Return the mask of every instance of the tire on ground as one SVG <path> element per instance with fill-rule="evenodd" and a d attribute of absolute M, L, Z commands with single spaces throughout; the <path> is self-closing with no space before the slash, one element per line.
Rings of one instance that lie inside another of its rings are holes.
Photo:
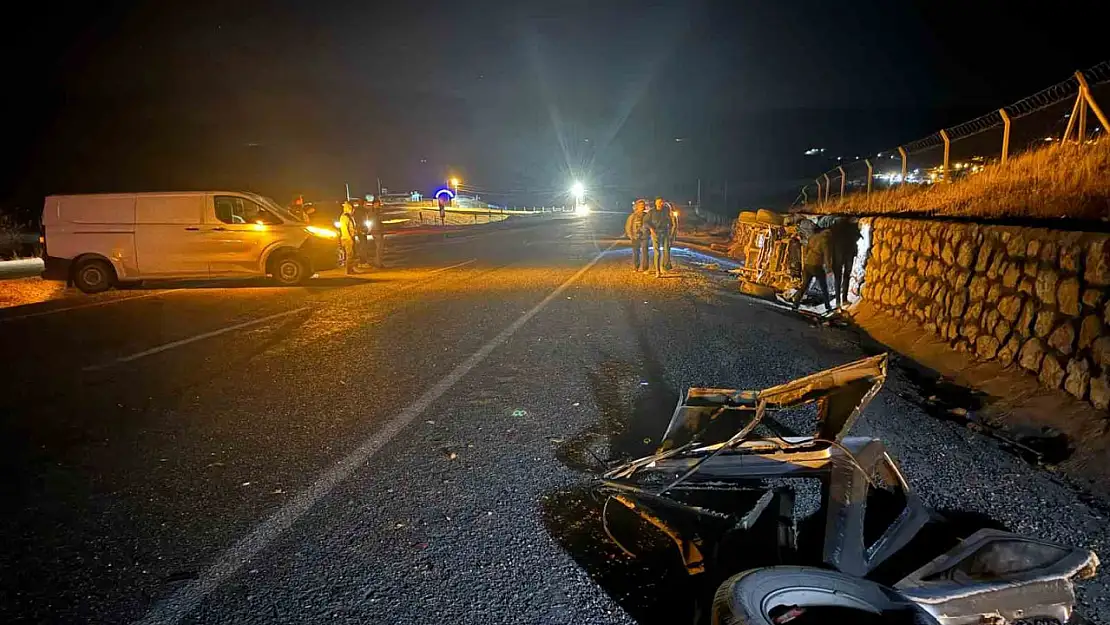
<path fill-rule="evenodd" d="M 775 289 L 769 286 L 745 280 L 741 280 L 739 288 L 740 292 L 751 296 L 766 299 L 774 300 L 776 292 Z"/>
<path fill-rule="evenodd" d="M 759 209 L 756 214 L 756 219 L 758 222 L 772 225 L 780 226 L 784 224 L 784 218 L 781 214 L 765 209 Z"/>
<path fill-rule="evenodd" d="M 739 214 L 739 221 L 742 223 L 758 223 L 757 213 L 749 211 L 744 211 Z"/>
<path fill-rule="evenodd" d="M 94 257 L 83 259 L 77 262 L 73 270 L 73 284 L 83 292 L 90 294 L 103 292 L 111 288 L 116 281 L 116 274 L 110 263 L 103 259 Z"/>
<path fill-rule="evenodd" d="M 871 617 L 916 614 L 916 619 L 908 622 L 935 623 L 922 609 L 892 590 L 874 582 L 835 571 L 801 566 L 779 566 L 750 570 L 737 574 L 723 582 L 715 594 L 712 609 L 712 624 L 717 625 L 774 625 L 777 616 L 794 606 L 805 608 L 835 608 L 843 611 L 840 616 L 853 610 Z"/>
<path fill-rule="evenodd" d="M 311 276 L 309 264 L 306 259 L 294 252 L 279 252 L 269 261 L 269 271 L 274 281 L 281 285 L 292 286 L 305 283 Z"/>

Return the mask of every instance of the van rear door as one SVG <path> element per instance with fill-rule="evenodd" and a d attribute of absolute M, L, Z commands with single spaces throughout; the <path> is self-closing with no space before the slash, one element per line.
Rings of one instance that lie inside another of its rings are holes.
<path fill-rule="evenodd" d="M 209 245 L 202 227 L 205 195 L 201 194 L 181 194 L 147 195 L 137 196 L 136 207 L 136 249 L 140 273 L 145 276 L 208 277 Z"/>

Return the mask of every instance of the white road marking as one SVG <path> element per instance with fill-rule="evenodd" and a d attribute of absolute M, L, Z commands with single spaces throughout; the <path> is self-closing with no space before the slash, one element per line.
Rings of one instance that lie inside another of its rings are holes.
<path fill-rule="evenodd" d="M 309 488 L 296 496 L 225 552 L 201 575 L 152 608 L 138 623 L 142 625 L 173 625 L 179 623 L 198 607 L 205 598 L 236 573 L 247 562 L 257 556 L 355 471 L 364 464 L 488 356 L 596 264 L 614 246 L 610 245 L 533 307 L 455 368 L 405 409 L 393 417 L 349 454 L 321 474 Z"/>
<path fill-rule="evenodd" d="M 178 347 L 237 330 L 295 314 L 309 309 L 309 306 L 296 309 L 245 322 L 164 344 L 102 364 L 86 366 L 83 370 L 88 371 L 102 370 L 120 364 L 129 362 Z"/>
<path fill-rule="evenodd" d="M 158 296 L 167 294 L 183 290 L 184 289 L 169 289 L 132 297 L 117 298 L 74 306 L 60 308 L 14 316 L 0 318 L 0 323 L 30 318 L 45 316 L 63 312 L 95 307 Z"/>

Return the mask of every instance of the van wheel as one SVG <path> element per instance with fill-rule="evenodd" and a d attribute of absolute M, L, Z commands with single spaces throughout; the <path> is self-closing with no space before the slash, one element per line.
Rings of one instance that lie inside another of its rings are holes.
<path fill-rule="evenodd" d="M 310 276 L 309 270 L 307 262 L 303 259 L 294 254 L 287 254 L 279 257 L 272 262 L 271 273 L 275 281 L 280 284 L 290 286 L 304 283 Z"/>
<path fill-rule="evenodd" d="M 73 283 L 83 292 L 89 294 L 99 293 L 108 290 L 115 281 L 115 272 L 109 263 L 101 259 L 91 258 L 79 262 L 74 270 Z"/>

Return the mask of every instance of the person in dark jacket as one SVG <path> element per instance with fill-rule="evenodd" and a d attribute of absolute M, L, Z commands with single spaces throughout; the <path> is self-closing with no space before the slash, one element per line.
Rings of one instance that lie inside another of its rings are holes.
<path fill-rule="evenodd" d="M 386 243 L 382 213 L 382 204 L 380 199 L 376 199 L 367 203 L 366 214 L 367 217 L 369 238 L 374 247 L 374 266 L 378 268 L 384 267 L 383 257 Z"/>
<path fill-rule="evenodd" d="M 803 275 L 801 285 L 794 296 L 792 304 L 794 309 L 797 310 L 802 299 L 808 290 L 810 282 L 816 278 L 821 290 L 826 311 L 831 311 L 829 292 L 827 282 L 826 266 L 832 267 L 830 244 L 831 231 L 823 230 L 810 237 L 806 245 L 803 258 Z"/>
<path fill-rule="evenodd" d="M 859 228 L 854 219 L 850 218 L 843 218 L 835 223 L 830 229 L 832 269 L 835 281 L 836 294 L 836 307 L 846 307 L 848 294 L 850 278 L 858 248 L 858 241 L 861 235 Z"/>
<path fill-rule="evenodd" d="M 637 199 L 634 204 L 632 212 L 625 221 L 625 235 L 630 241 L 633 253 L 634 272 L 646 271 L 648 267 L 648 235 L 645 227 L 646 203 L 644 199 Z"/>
<path fill-rule="evenodd" d="M 651 235 L 654 252 L 654 258 L 653 262 L 656 276 L 661 278 L 663 269 L 670 266 L 669 240 L 671 231 L 671 215 L 662 197 L 656 197 L 654 209 L 648 211 L 645 222 Z"/>

